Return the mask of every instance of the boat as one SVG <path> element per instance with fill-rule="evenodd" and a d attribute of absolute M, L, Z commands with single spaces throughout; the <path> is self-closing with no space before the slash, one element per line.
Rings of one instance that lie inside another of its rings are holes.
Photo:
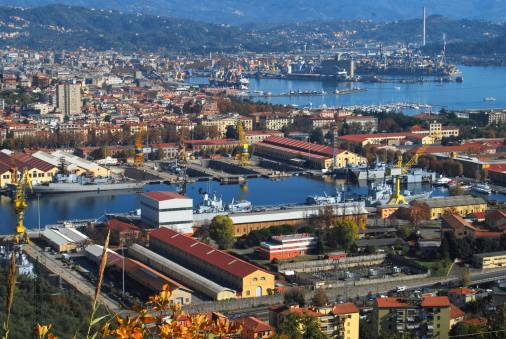
<path fill-rule="evenodd" d="M 52 182 L 32 186 L 32 194 L 48 194 L 67 193 L 90 192 L 97 192 L 119 190 L 130 190 L 141 189 L 144 187 L 144 183 L 140 182 L 114 179 L 110 177 L 96 178 L 82 175 L 68 174 L 57 174 Z"/>
<path fill-rule="evenodd" d="M 478 193 L 482 194 L 486 194 L 488 195 L 492 193 L 492 190 L 490 186 L 485 183 L 478 183 L 480 184 L 473 185 L 471 189 L 475 192 Z"/>
<path fill-rule="evenodd" d="M 341 202 L 342 201 L 342 197 L 340 192 L 336 192 L 336 194 L 331 196 L 327 195 L 324 191 L 324 195 L 312 195 L 307 197 L 306 200 L 306 204 L 309 205 L 316 205 L 320 206 L 336 204 Z"/>
<path fill-rule="evenodd" d="M 452 179 L 442 176 L 438 178 L 433 182 L 434 187 L 435 186 L 439 186 L 438 187 L 444 186 L 448 186 L 452 183 Z"/>
<path fill-rule="evenodd" d="M 379 184 L 377 183 L 372 183 L 369 191 L 369 195 L 366 200 L 366 203 L 370 206 L 386 205 L 390 200 L 393 192 L 391 186 L 384 183 Z M 408 203 L 411 201 L 419 199 L 424 199 L 430 197 L 431 192 L 415 193 L 405 189 L 402 193 Z"/>
<path fill-rule="evenodd" d="M 252 203 L 246 200 L 242 200 L 236 201 L 232 199 L 231 203 L 226 206 L 226 210 L 229 212 L 234 213 L 239 213 L 248 212 L 252 211 Z"/>
<path fill-rule="evenodd" d="M 394 89 L 398 91 L 402 90 L 401 89 L 401 87 L 399 86 L 395 86 Z"/>
<path fill-rule="evenodd" d="M 483 100 L 486 102 L 491 102 L 496 101 L 496 98 L 494 97 L 485 97 Z"/>
<path fill-rule="evenodd" d="M 199 214 L 212 213 L 220 213 L 225 211 L 225 209 L 223 205 L 223 199 L 219 198 L 214 194 L 210 197 L 208 193 L 203 193 L 203 201 L 199 204 L 198 204 L 196 210 L 195 208 L 195 213 Z"/>

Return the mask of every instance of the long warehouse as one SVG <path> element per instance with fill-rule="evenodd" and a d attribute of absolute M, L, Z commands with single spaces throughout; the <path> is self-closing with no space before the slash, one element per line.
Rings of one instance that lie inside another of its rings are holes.
<path fill-rule="evenodd" d="M 180 282 L 181 283 L 195 290 L 200 292 L 214 300 L 223 300 L 236 298 L 236 293 L 234 290 L 221 286 L 210 280 L 194 272 L 189 270 L 174 262 L 144 247 L 137 244 L 134 244 L 128 248 L 128 254 L 132 257 Z"/>

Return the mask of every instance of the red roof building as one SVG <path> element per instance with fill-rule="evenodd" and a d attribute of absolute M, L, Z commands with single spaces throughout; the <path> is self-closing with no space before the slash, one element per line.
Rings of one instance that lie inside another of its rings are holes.
<path fill-rule="evenodd" d="M 260 339 L 269 338 L 274 335 L 274 329 L 268 324 L 262 321 L 257 318 L 252 316 L 247 316 L 249 317 L 240 318 L 235 321 L 242 326 L 242 330 L 240 336 L 241 339 Z"/>
<path fill-rule="evenodd" d="M 182 234 L 167 228 L 160 228 L 150 232 L 150 245 L 152 249 L 188 268 L 221 284 L 227 285 L 239 291 L 242 297 L 250 297 L 267 295 L 269 290 L 274 289 L 274 275 L 263 270 L 256 266 L 238 258 L 224 251 L 219 250 L 196 239 Z"/>

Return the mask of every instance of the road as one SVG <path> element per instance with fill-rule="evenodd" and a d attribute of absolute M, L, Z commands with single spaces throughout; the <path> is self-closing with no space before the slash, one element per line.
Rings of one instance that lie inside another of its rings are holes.
<path fill-rule="evenodd" d="M 33 243 L 23 245 L 23 251 L 34 260 L 37 260 L 44 265 L 47 270 L 61 277 L 66 282 L 73 287 L 79 292 L 93 299 L 95 292 L 95 286 L 93 285 L 83 277 L 68 267 L 64 267 L 63 263 L 57 260 L 52 256 L 45 252 Z M 119 312 L 121 309 L 119 303 L 102 294 L 99 297 L 99 302 L 107 307 L 112 312 Z"/>

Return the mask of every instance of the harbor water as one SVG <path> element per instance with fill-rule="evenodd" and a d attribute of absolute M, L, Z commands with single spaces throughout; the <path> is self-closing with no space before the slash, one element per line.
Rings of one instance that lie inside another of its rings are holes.
<path fill-rule="evenodd" d="M 187 196 L 194 198 L 194 205 L 202 201 L 201 192 L 215 193 L 226 203 L 231 201 L 244 199 L 252 202 L 253 206 L 264 206 L 298 204 L 302 204 L 309 195 L 335 194 L 336 189 L 344 188 L 345 194 L 345 199 L 367 195 L 368 189 L 365 183 L 358 185 L 352 184 L 344 186 L 344 180 L 334 180 L 330 178 L 315 178 L 303 176 L 293 176 L 274 181 L 265 178 L 251 179 L 244 185 L 222 185 L 218 182 L 213 181 L 192 183 L 187 185 Z M 140 194 L 132 191 L 110 191 L 98 193 L 76 193 L 32 196 L 25 217 L 25 223 L 28 228 L 34 229 L 38 228 L 40 214 L 40 224 L 43 228 L 46 224 L 53 224 L 61 220 L 88 219 L 96 219 L 108 213 L 127 213 L 140 208 Z M 0 234 L 12 233 L 16 222 L 16 218 L 13 209 L 11 199 L 6 196 L 0 196 L 0 214 L 2 221 L 0 225 Z M 414 193 L 432 191 L 432 196 L 443 196 L 448 194 L 448 190 L 441 188 L 433 188 L 427 184 L 415 184 L 405 187 Z M 176 186 L 162 184 L 155 184 L 145 186 L 145 191 L 176 191 Z M 504 201 L 506 197 L 502 195 L 489 195 L 489 199 Z"/>
<path fill-rule="evenodd" d="M 463 83 L 430 81 L 422 83 L 400 83 L 396 82 L 376 83 L 350 83 L 330 81 L 308 80 L 260 79 L 250 79 L 249 92 L 253 94 L 260 91 L 265 93 L 269 92 L 274 95 L 294 91 L 309 91 L 335 93 L 336 89 L 341 90 L 353 88 L 364 88 L 368 91 L 342 95 L 312 95 L 272 97 L 256 97 L 255 100 L 285 105 L 295 105 L 299 107 L 343 106 L 368 105 L 382 105 L 396 103 L 413 103 L 425 105 L 431 105 L 434 112 L 444 108 L 452 110 L 456 109 L 501 108 L 506 107 L 506 67 L 470 67 L 460 66 L 464 79 Z M 406 114 L 421 111 L 427 111 L 426 107 L 419 110 L 406 110 Z M 197 83 L 207 82 L 202 78 L 194 78 L 192 82 Z M 487 97 L 496 99 L 494 101 L 484 101 Z M 408 77 L 400 77 L 404 80 Z"/>

